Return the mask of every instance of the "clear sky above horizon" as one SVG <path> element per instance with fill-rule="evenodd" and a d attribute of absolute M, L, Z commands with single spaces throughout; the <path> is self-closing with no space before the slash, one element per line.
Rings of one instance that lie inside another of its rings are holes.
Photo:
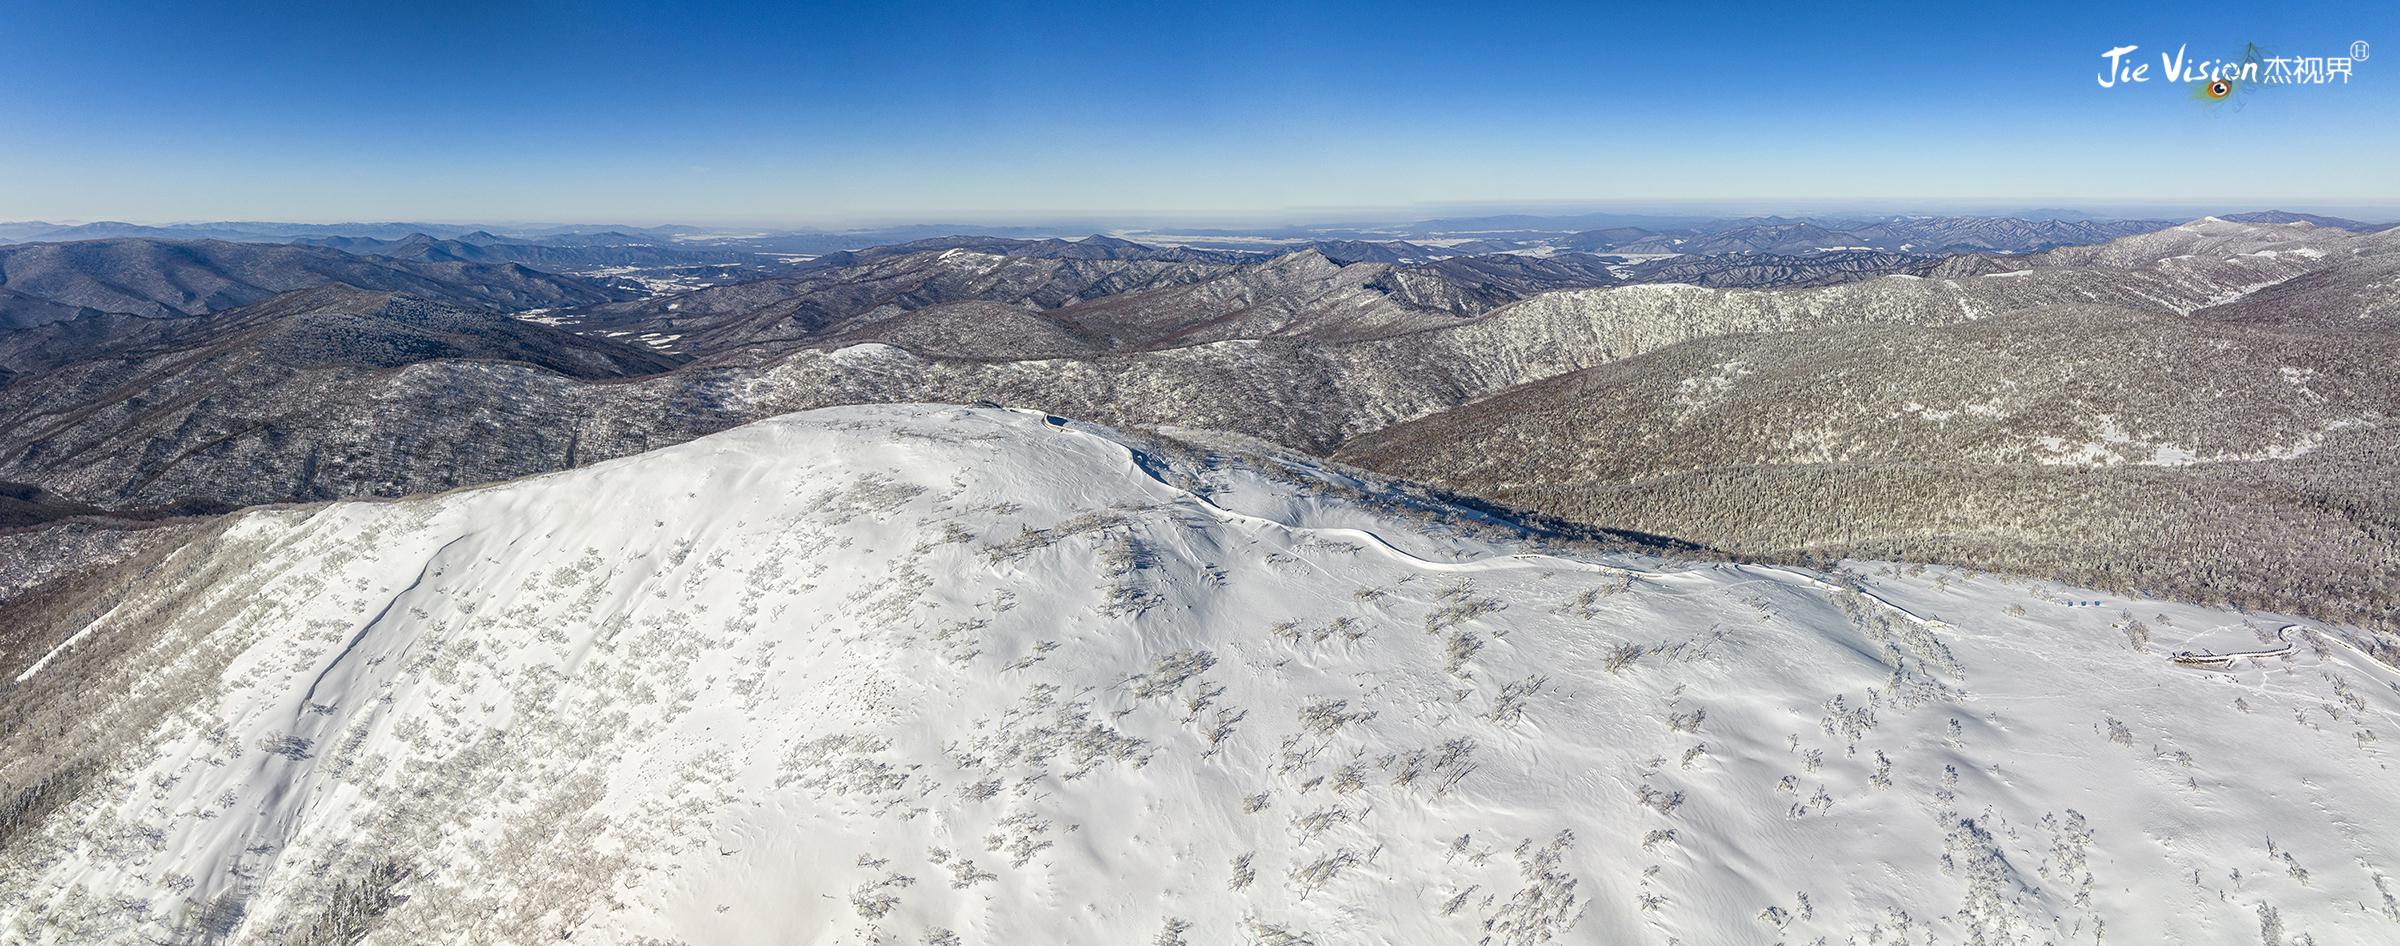
<path fill-rule="evenodd" d="M 505 3 L 136 4 L 0 1 L 0 220 L 437 220 L 753 224 L 1126 218 L 1323 218 L 1380 208 L 1673 200 L 1768 211 L 1782 204 L 2212 204 L 2305 208 L 2400 207 L 2400 3 L 1745 4 L 1679 5 L 1386 3 L 738 4 Z M 2346 85 L 2247 88 L 2218 104 L 2175 82 L 2099 87 L 2110 47 L 2138 44 L 2138 63 L 2187 43 L 2194 59 L 2238 55 L 2251 42 L 2277 56 L 2344 56 L 2359 39 L 2371 46 Z"/>

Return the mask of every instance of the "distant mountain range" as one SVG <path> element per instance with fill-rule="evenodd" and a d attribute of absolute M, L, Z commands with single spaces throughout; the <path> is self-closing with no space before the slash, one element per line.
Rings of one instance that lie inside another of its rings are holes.
<path fill-rule="evenodd" d="M 794 275 L 557 313 L 582 330 L 675 336 L 676 350 L 703 357 L 732 352 L 780 351 L 806 345 L 883 341 L 953 357 L 1051 357 L 1148 350 L 1233 337 L 1362 338 L 1435 327 L 1541 291 L 1623 282 L 1612 265 L 1587 255 L 1546 258 L 1511 255 L 1448 258 L 1411 264 L 1341 261 L 1316 246 L 1274 255 L 1164 248 L 1096 237 L 1078 241 L 1011 241 L 986 238 L 947 238 L 819 258 Z"/>
<path fill-rule="evenodd" d="M 0 480 L 32 487 L 26 515 L 407 494 L 551 470 L 673 443 L 783 411 L 854 402 L 993 400 L 1125 424 L 1216 428 L 1369 464 L 1552 515 L 1760 555 L 1811 556 L 1827 549 L 2063 573 L 2186 594 L 2210 574 L 2280 605 L 2376 614 L 2389 600 L 2322 591 L 2336 566 L 2292 541 L 2374 563 L 2391 554 L 2373 496 L 2339 484 L 2385 444 L 2379 389 L 2359 366 L 2385 355 L 2400 231 L 2359 233 L 2307 223 L 2259 224 L 2210 219 L 2096 244 L 2003 255 L 1844 251 L 1624 258 L 1573 252 L 1484 254 L 1413 261 L 1414 244 L 1382 247 L 1401 263 L 1335 258 L 1366 249 L 1336 242 L 1280 253 L 1199 250 L 1114 239 L 939 238 L 796 261 L 785 275 L 645 296 L 608 282 L 540 273 L 521 264 L 412 259 L 310 246 L 107 241 L 0 249 L 1 288 L 48 310 L 39 327 L 0 333 Z M 1723 510 L 1764 476 L 1789 477 L 1796 495 L 1913 471 L 1946 456 L 1930 485 L 1892 486 L 1876 514 L 1831 521 L 1804 512 L 1846 508 L 1827 497 L 1755 521 L 1679 518 L 1676 494 L 1644 483 L 1721 483 Z M 2217 535 L 2178 527 L 2173 541 L 2127 542 L 2109 525 L 2184 507 L 2113 508 L 2116 498 L 2149 496 L 2252 510 L 2258 548 L 2295 572 L 2188 570 Z M 1895 507 L 1903 496 L 1955 496 L 2012 485 L 1989 502 L 2056 493 L 2022 546 L 1942 532 L 1946 506 Z M 2141 393 L 2179 383 L 2161 365 L 2181 365 L 2254 425 Z M 269 298 L 258 270 L 356 287 Z M 1800 424 L 1810 391 L 1850 392 L 1851 411 Z M 1999 402 L 1943 400 L 1942 380 L 2015 391 Z M 2353 399 L 2308 401 L 2310 377 L 2337 377 Z M 109 283 L 124 258 L 166 275 Z M 2196 425 L 2248 438 L 2218 444 L 2182 431 Z M 1670 450 L 1639 440 L 1679 428 Z M 1920 451 L 1855 454 L 1859 442 Z M 141 306 L 143 315 L 95 313 L 102 305 Z M 191 316 L 245 298 L 253 308 Z"/>
<path fill-rule="evenodd" d="M 520 225 L 381 222 L 310 224 L 246 221 L 167 224 L 0 222 L 0 244 L 123 238 L 317 244 L 364 250 L 415 240 L 566 247 L 643 246 L 713 252 L 818 255 L 974 235 L 1031 242 L 1098 231 L 1124 234 L 1142 242 L 1250 252 L 1318 247 L 1342 262 L 1400 262 L 1543 247 L 1561 250 L 1695 253 L 1736 252 L 1791 254 L 1843 248 L 1917 253 L 2038 251 L 2049 247 L 2098 242 L 2169 225 L 2169 220 L 2112 217 L 2073 210 L 2042 208 L 1998 214 L 1956 215 L 1833 215 L 1742 217 L 1605 213 L 1444 218 L 1397 224 L 1282 225 L 1242 229 L 1158 226 L 1127 232 L 1103 225 L 999 226 L 960 224 L 918 224 L 852 229 Z M 2303 213 L 2260 211 L 2221 216 L 2239 222 L 2279 223 L 2299 221 L 2363 232 L 2392 225 Z"/>
<path fill-rule="evenodd" d="M 2362 232 L 2369 232 L 2392 228 L 2392 223 L 2368 223 L 2345 218 L 2281 211 L 2263 211 L 2220 215 L 2222 219 L 2236 222 L 2278 224 L 2304 222 L 2319 226 Z"/>
<path fill-rule="evenodd" d="M 553 272 L 573 272 L 615 267 L 670 267 L 759 261 L 759 254 L 745 250 L 702 245 L 682 246 L 665 240 L 657 243 L 628 242 L 628 235 L 615 233 L 590 235 L 601 242 L 588 243 L 530 242 L 476 230 L 443 240 L 420 232 L 395 240 L 355 237 L 303 238 L 297 244 L 332 248 L 353 254 L 426 262 L 512 263 Z"/>

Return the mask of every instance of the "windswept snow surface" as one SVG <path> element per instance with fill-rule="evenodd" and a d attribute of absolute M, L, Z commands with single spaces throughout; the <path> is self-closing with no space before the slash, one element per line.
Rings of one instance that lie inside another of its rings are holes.
<path fill-rule="evenodd" d="M 904 405 L 810 411 L 581 470 L 428 498 L 251 511 L 217 541 L 193 546 L 6 698 L 21 699 L 109 648 L 133 671 L 121 704 L 72 723 L 114 726 L 128 748 L 57 814 L 0 847 L 0 941 L 18 943 L 274 942 L 352 915 L 370 943 L 1607 943 L 2247 943 L 2400 942 L 2400 781 L 2388 767 L 2400 678 L 2315 627 L 2292 630 L 2293 653 L 2211 670 L 2175 666 L 2174 652 L 2261 650 L 2288 622 L 1939 570 L 1867 566 L 1864 591 L 1776 567 L 1550 555 L 1452 532 L 1330 486 L 1339 478 L 1163 449 L 1095 427 L 1007 410 Z M 46 759 L 0 768 L 16 785 Z M 107 624 L 164 615 L 144 631 Z"/>

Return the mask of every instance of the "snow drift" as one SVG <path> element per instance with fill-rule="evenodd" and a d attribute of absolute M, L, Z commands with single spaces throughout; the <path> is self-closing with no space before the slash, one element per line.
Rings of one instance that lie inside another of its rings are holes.
<path fill-rule="evenodd" d="M 173 556 L 3 690 L 0 940 L 12 942 L 747 943 L 1727 943 L 2370 942 L 2400 934 L 2400 824 L 2386 758 L 2400 678 L 2316 627 L 1936 569 L 1871 566 L 1853 579 L 1756 566 L 1545 554 L 1408 516 L 1336 472 L 1234 460 L 1030 413 L 917 405 L 811 411 L 576 471 L 428 498 L 250 511 Z M 2296 646 L 2202 670 L 2174 664 L 2175 653 L 2259 651 Z"/>

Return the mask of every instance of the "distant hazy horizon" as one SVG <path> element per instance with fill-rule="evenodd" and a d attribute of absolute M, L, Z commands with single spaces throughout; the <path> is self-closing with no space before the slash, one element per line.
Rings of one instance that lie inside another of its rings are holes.
<path fill-rule="evenodd" d="M 1349 227 L 1366 228 L 1489 216 L 1563 218 L 1588 215 L 1672 219 L 1764 217 L 1977 216 L 2022 216 L 2066 212 L 2121 219 L 2186 219 L 2215 214 L 2279 211 L 2348 218 L 2371 223 L 2400 222 L 2400 203 L 2291 202 L 2268 199 L 2134 203 L 2053 199 L 1946 201 L 1571 201 L 1501 204 L 1466 202 L 1363 208 L 1299 208 L 1245 212 L 1133 212 L 1100 215 L 971 213 L 857 216 L 844 218 L 710 219 L 694 215 L 648 219 L 596 216 L 574 219 L 423 218 L 317 217 L 259 214 L 219 218 L 162 218 L 138 216 L 37 217 L 0 213 L 0 224 L 39 223 L 63 226 L 117 223 L 154 227 L 251 224 L 317 226 L 346 225 L 522 228 L 688 227 L 733 230 L 864 230 L 940 226 L 1093 232 L 1187 228 Z"/>

